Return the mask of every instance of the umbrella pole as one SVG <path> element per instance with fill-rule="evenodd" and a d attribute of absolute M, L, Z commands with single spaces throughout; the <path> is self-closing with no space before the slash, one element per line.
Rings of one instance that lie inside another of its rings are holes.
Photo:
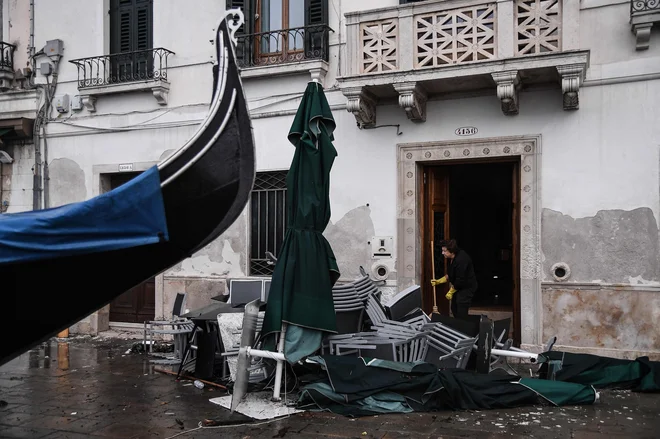
<path fill-rule="evenodd" d="M 431 243 L 431 251 L 432 275 L 432 279 L 435 279 L 435 269 L 434 248 L 434 244 L 432 240 Z M 437 314 L 439 313 L 437 305 L 436 292 L 436 287 L 437 286 L 433 285 L 433 313 Z"/>
<path fill-rule="evenodd" d="M 281 360 L 277 360 L 276 366 L 276 370 L 274 388 L 272 400 L 275 401 L 281 401 L 280 392 L 281 394 L 281 384 L 283 368 L 283 360 L 279 359 Z M 287 327 L 287 323 L 283 322 L 281 328 L 280 336 L 278 344 L 278 353 L 283 355 L 285 338 L 286 334 Z"/>

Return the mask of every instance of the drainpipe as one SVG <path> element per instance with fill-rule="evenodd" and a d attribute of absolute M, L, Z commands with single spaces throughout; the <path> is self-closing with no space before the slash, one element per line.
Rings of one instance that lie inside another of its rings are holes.
<path fill-rule="evenodd" d="M 49 181 L 48 150 L 48 146 L 46 132 L 46 125 L 48 122 L 52 109 L 52 103 L 58 83 L 58 75 L 60 60 L 60 56 L 56 56 L 54 62 L 52 77 L 52 82 L 47 89 L 46 100 L 46 109 L 42 126 L 42 133 L 44 150 L 43 159 L 43 194 L 44 208 L 46 209 L 50 207 L 49 193 Z"/>
<path fill-rule="evenodd" d="M 35 149 L 35 154 L 33 170 L 33 210 L 40 210 L 41 201 L 41 169 L 40 171 L 41 163 L 40 136 L 39 138 L 40 124 L 39 111 L 37 111 L 37 116 L 34 124 L 33 137 L 33 141 Z M 28 45 L 28 53 L 30 65 L 32 68 L 32 78 L 28 81 L 33 83 L 33 78 L 36 73 L 35 70 L 34 55 L 35 51 L 34 44 L 34 26 L 35 4 L 34 0 L 30 0 L 29 11 L 30 29 L 30 33 Z"/>
<path fill-rule="evenodd" d="M 35 29 L 34 21 L 35 13 L 35 0 L 30 0 L 30 32 L 28 52 L 29 60 L 33 62 L 33 58 L 35 51 L 34 41 Z"/>

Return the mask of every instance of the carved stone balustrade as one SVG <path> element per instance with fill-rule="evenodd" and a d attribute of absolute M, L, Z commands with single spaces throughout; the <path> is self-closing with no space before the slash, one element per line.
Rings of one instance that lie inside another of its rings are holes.
<path fill-rule="evenodd" d="M 563 94 L 565 111 L 579 108 L 579 90 L 589 64 L 589 51 L 579 50 L 579 0 L 506 0 L 502 1 L 466 0 L 441 0 L 407 4 L 347 14 L 347 73 L 338 79 L 341 88 L 348 101 L 347 107 L 362 127 L 376 125 L 377 103 L 395 98 L 410 120 L 420 123 L 426 121 L 426 102 L 431 98 L 448 94 L 467 93 L 490 87 L 496 88 L 503 114 L 510 116 L 520 113 L 518 95 L 522 85 L 555 82 Z"/>

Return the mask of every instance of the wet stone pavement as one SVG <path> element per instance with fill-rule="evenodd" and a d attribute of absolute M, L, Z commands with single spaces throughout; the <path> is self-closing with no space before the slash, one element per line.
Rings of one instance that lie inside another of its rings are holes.
<path fill-rule="evenodd" d="M 614 438 L 660 438 L 660 395 L 639 394 L 622 391 L 601 392 L 601 402 L 594 406 L 556 408 L 543 406 L 496 411 L 466 412 L 443 412 L 419 414 L 378 416 L 355 419 L 324 413 L 303 413 L 270 423 L 258 423 L 210 403 L 208 399 L 224 395 L 223 391 L 209 388 L 197 389 L 188 381 L 176 382 L 173 377 L 154 372 L 142 354 L 125 354 L 132 341 L 95 341 L 87 339 L 67 342 L 49 341 L 0 368 L 0 438 L 48 438 L 212 438 L 374 438 L 383 439 L 406 438 L 565 438 L 594 439 L 604 435 Z M 213 419 L 225 424 L 226 428 L 198 428 L 199 422 L 205 419 Z"/>

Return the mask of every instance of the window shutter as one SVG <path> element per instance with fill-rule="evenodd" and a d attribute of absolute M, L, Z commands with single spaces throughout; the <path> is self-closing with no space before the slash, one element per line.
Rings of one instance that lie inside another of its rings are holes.
<path fill-rule="evenodd" d="M 152 0 L 137 0 L 135 10 L 135 29 L 134 50 L 147 50 L 153 48 L 153 13 Z"/>
<path fill-rule="evenodd" d="M 111 38 L 110 51 L 113 56 L 110 63 L 111 74 L 109 75 L 111 82 L 122 82 L 127 80 L 146 79 L 151 76 L 153 67 L 153 59 L 150 53 L 133 54 L 121 56 L 117 54 L 153 49 L 153 0 L 111 0 L 110 18 L 111 24 Z"/>
<path fill-rule="evenodd" d="M 256 0 L 226 0 L 226 9 L 241 9 L 244 16 L 244 22 L 237 32 L 236 58 L 240 65 L 248 65 L 253 52 L 252 39 L 250 38 L 245 38 L 244 36 L 254 33 L 255 18 L 255 8 Z"/>
<path fill-rule="evenodd" d="M 305 57 L 310 59 L 317 58 L 321 58 L 327 61 L 328 57 L 328 8 L 328 0 L 305 0 L 305 25 L 307 28 L 305 34 Z"/>

